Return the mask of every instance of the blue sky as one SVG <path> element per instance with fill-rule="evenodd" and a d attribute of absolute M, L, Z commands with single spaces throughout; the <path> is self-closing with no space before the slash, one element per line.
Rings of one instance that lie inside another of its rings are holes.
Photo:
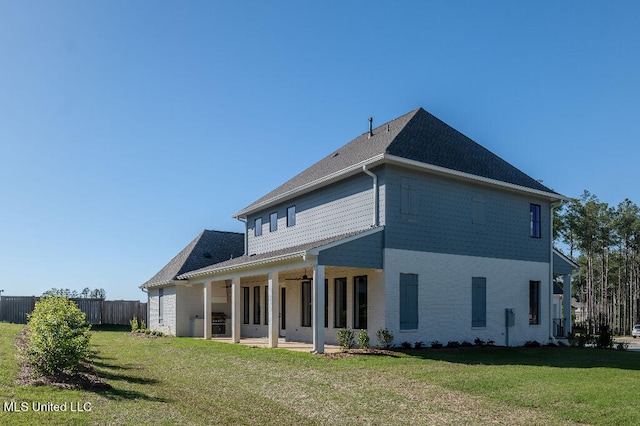
<path fill-rule="evenodd" d="M 377 126 L 420 106 L 546 185 L 567 196 L 578 197 L 585 188 L 614 206 L 626 198 L 640 204 L 638 172 L 640 121 L 640 3 L 633 1 L 605 2 L 422 1 L 284 2 L 55 1 L 0 1 L 0 287 L 6 295 L 38 295 L 50 288 L 104 288 L 109 299 L 147 299 L 138 288 L 204 229 L 242 231 L 242 224 L 230 216 L 321 158 L 367 130 L 370 115 Z"/>

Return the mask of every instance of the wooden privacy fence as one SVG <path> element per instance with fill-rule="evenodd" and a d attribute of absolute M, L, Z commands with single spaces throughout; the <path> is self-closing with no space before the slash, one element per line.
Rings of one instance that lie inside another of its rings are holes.
<path fill-rule="evenodd" d="M 134 317 L 137 317 L 139 322 L 143 321 L 147 322 L 147 304 L 136 301 L 126 301 L 122 300 L 112 301 L 106 301 L 101 299 L 81 298 L 72 298 L 71 300 L 86 314 L 87 321 L 94 325 L 128 325 L 130 320 Z M 0 322 L 6 322 L 27 324 L 27 315 L 33 311 L 35 304 L 39 299 L 39 297 L 29 296 L 2 296 L 0 299 Z"/>

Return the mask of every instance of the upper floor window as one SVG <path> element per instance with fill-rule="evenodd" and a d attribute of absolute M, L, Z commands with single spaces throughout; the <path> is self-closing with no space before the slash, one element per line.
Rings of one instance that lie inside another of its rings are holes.
<path fill-rule="evenodd" d="M 270 214 L 270 232 L 274 232 L 276 231 L 278 226 L 277 223 L 278 216 L 277 212 L 274 212 Z"/>
<path fill-rule="evenodd" d="M 541 238 L 541 209 L 540 205 L 534 204 L 530 204 L 530 236 L 534 238 Z"/>
<path fill-rule="evenodd" d="M 287 227 L 295 226 L 296 222 L 296 209 L 295 205 L 294 205 L 287 208 Z"/>
<path fill-rule="evenodd" d="M 261 236 L 262 234 L 262 218 L 256 218 L 254 222 L 254 228 L 255 236 Z"/>

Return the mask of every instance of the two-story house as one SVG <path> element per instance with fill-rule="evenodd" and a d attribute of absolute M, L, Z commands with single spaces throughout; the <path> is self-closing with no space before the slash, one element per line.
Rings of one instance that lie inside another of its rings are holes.
<path fill-rule="evenodd" d="M 204 317 L 201 335 L 206 339 L 217 333 L 229 334 L 236 343 L 243 337 L 267 337 L 270 345 L 276 347 L 280 336 L 295 341 L 313 342 L 315 352 L 323 352 L 325 341 L 334 342 L 339 328 L 367 329 L 375 345 L 375 332 L 384 327 L 394 334 L 396 343 L 411 342 L 494 340 L 496 344 L 518 345 L 533 340 L 546 344 L 553 335 L 552 312 L 554 263 L 562 262 L 552 248 L 552 209 L 566 199 L 420 108 L 361 135 L 234 215 L 245 224 L 244 255 L 171 276 L 162 283 L 151 280 L 142 286 L 149 293 L 150 327 L 157 327 L 160 320 L 154 313 L 164 307 L 161 293 L 183 293 L 186 307 L 181 315 L 186 318 Z M 214 319 L 221 317 L 226 318 L 225 327 L 217 327 Z M 180 299 L 173 298 L 174 312 L 180 312 Z M 570 300 L 570 285 L 566 285 L 566 300 Z M 569 315 L 565 329 L 570 330 Z"/>

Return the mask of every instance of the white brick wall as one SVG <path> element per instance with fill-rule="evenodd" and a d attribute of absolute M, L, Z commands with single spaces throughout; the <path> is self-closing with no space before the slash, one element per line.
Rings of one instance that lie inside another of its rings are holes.
<path fill-rule="evenodd" d="M 436 340 L 444 344 L 451 340 L 472 342 L 478 337 L 484 340 L 494 340 L 497 345 L 505 345 L 505 308 L 515 309 L 515 326 L 509 329 L 509 342 L 510 346 L 521 345 L 529 340 L 535 340 L 543 344 L 549 342 L 549 263 L 542 263 L 420 252 L 390 249 L 385 249 L 385 316 L 387 328 L 394 333 L 395 343 L 423 341 L 427 345 Z M 399 331 L 399 273 L 414 273 L 419 275 L 418 299 L 419 319 L 419 329 L 415 331 Z M 471 328 L 471 281 L 474 276 L 487 278 L 487 321 L 485 328 Z M 539 325 L 529 325 L 529 280 L 540 281 L 541 320 Z"/>
<path fill-rule="evenodd" d="M 159 322 L 159 289 L 151 289 L 148 294 L 149 310 L 149 315 L 147 327 L 151 330 L 157 331 L 161 331 L 166 334 L 175 335 L 176 333 L 176 286 L 170 286 L 163 289 L 164 293 L 162 298 L 163 314 L 162 323 Z"/>

